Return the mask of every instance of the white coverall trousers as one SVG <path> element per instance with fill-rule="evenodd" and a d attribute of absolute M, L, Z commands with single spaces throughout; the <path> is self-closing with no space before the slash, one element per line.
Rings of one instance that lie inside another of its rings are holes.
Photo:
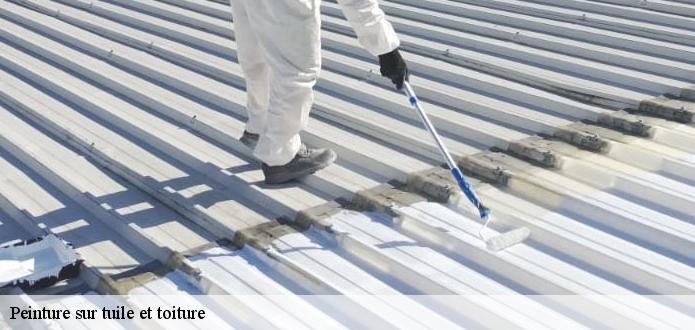
<path fill-rule="evenodd" d="M 271 167 L 288 164 L 299 150 L 301 143 L 299 134 L 306 126 L 313 101 L 313 88 L 318 78 L 321 64 L 320 15 L 320 0 L 231 0 L 238 53 L 238 59 L 246 78 L 248 120 L 246 126 L 247 131 L 261 136 L 253 155 Z M 362 46 L 375 56 L 390 52 L 399 46 L 399 41 L 392 27 L 385 19 L 384 13 L 378 6 L 377 0 L 338 0 L 345 14 L 355 31 Z"/>

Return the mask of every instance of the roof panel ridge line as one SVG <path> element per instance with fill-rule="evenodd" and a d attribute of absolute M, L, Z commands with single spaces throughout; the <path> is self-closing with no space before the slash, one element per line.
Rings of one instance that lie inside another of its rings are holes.
<path fill-rule="evenodd" d="M 124 290 L 124 285 L 118 283 L 113 279 L 111 275 L 102 272 L 94 266 L 91 266 L 87 260 L 80 260 L 79 273 L 78 278 L 87 284 L 88 288 L 95 291 L 100 294 L 105 295 L 122 295 L 127 294 L 127 290 Z M 13 220 L 17 222 L 29 232 L 38 237 L 47 234 L 51 234 L 60 238 L 60 234 L 55 234 L 49 227 L 39 228 L 38 224 L 34 217 L 24 210 L 20 209 L 8 200 L 4 195 L 0 193 L 0 209 L 9 215 Z M 185 272 L 187 268 L 179 267 L 181 271 Z M 173 252 L 172 258 L 179 253 Z M 191 264 L 187 260 L 185 264 Z"/>
<path fill-rule="evenodd" d="M 622 263 L 623 261 L 619 259 L 614 259 L 615 255 L 610 256 L 606 255 L 602 252 L 592 249 L 590 244 L 576 242 L 560 233 L 553 232 L 555 227 L 547 227 L 529 216 L 522 213 L 517 213 L 516 209 L 506 210 L 506 213 L 498 213 L 497 221 L 502 224 L 513 226 L 527 226 L 543 234 L 534 236 L 539 239 L 544 244 L 553 244 L 557 243 L 557 239 L 562 239 L 575 245 L 573 249 L 582 250 L 582 254 L 587 253 L 593 254 L 596 260 L 601 260 L 602 267 L 611 267 L 606 265 L 612 264 L 618 261 Z M 664 282 L 662 278 L 656 278 L 650 273 L 648 273 L 651 279 L 649 289 L 655 292 L 661 292 Z M 668 290 L 662 292 L 686 292 L 691 289 L 677 282 L 668 282 Z M 325 227 L 330 222 L 327 218 L 331 216 L 330 214 L 314 219 L 315 223 L 319 223 Z M 640 276 L 634 277 L 634 271 L 627 271 L 629 272 L 620 274 L 621 277 L 630 277 L 631 280 L 639 282 Z M 485 191 L 484 187 L 479 187 L 479 190 Z M 376 208 L 383 208 L 386 206 L 380 206 L 378 204 Z"/>
<path fill-rule="evenodd" d="M 615 183 L 613 188 L 628 195 L 638 197 L 640 193 L 632 190 L 639 189 L 652 190 L 652 197 L 657 205 L 688 215 L 694 209 L 685 205 L 693 202 L 692 198 L 672 190 L 665 184 L 655 184 L 653 179 L 631 174 L 629 170 L 623 171 L 612 162 L 619 163 L 614 160 L 604 159 L 608 162 L 605 167 L 601 166 L 602 161 L 595 157 L 586 157 L 591 154 L 584 153 L 578 148 L 567 145 L 562 142 L 551 139 L 528 138 L 512 151 L 517 158 L 525 158 L 531 161 L 537 161 L 526 155 L 528 149 L 533 150 L 532 155 L 544 152 L 551 153 L 555 162 L 549 165 L 558 170 L 562 170 L 563 175 L 594 187 L 603 189 L 611 186 L 610 183 L 595 178 L 603 178 L 607 175 L 614 177 L 617 182 L 629 183 L 632 189 L 621 188 L 621 184 Z M 580 168 L 595 173 L 595 177 L 590 175 L 585 176 Z M 609 151 L 604 151 L 604 157 L 610 157 Z M 567 161 L 570 166 L 564 166 Z M 632 166 L 628 162 L 625 166 Z M 653 196 L 662 196 L 658 198 Z"/>
<path fill-rule="evenodd" d="M 687 29 L 691 29 L 694 22 L 690 18 L 667 14 L 654 11 L 649 11 L 638 9 L 633 9 L 599 2 L 589 1 L 583 1 L 565 0 L 561 1 L 549 0 L 538 0 L 536 6 L 548 5 L 556 7 L 570 8 L 579 11 L 602 14 L 638 21 L 646 21 L 653 24 L 673 25 L 673 26 Z M 526 12 L 532 12 L 533 9 L 527 9 Z M 677 22 L 669 24 L 669 20 Z M 546 11 L 552 11 L 552 9 Z"/>
<path fill-rule="evenodd" d="M 98 163 L 153 197 L 212 233 L 216 233 L 218 237 L 233 238 L 235 230 L 222 223 L 200 208 L 191 206 L 175 191 L 162 188 L 160 183 L 149 177 L 141 177 L 138 173 L 118 162 L 113 154 L 107 150 L 101 150 L 100 146 L 96 146 L 91 142 L 69 130 L 58 125 L 31 108 L 24 106 L 20 101 L 14 100 L 0 89 L 0 100 L 9 98 L 11 104 L 15 105 L 15 109 L 24 115 L 37 125 L 59 136 L 66 144 L 74 147 Z"/>
<path fill-rule="evenodd" d="M 584 150 L 594 153 L 606 153 L 609 146 L 610 142 L 600 137 L 596 134 L 579 130 L 571 127 L 566 127 L 558 130 L 558 133 L 552 136 L 534 136 L 524 139 L 516 141 L 510 143 L 508 149 L 492 149 L 492 151 L 498 151 L 518 158 L 540 167 L 545 168 L 561 169 L 564 157 L 565 158 L 564 154 L 573 154 L 578 152 Z M 485 164 L 482 166 L 491 166 L 474 158 L 480 155 L 472 155 L 469 160 L 465 159 L 460 159 L 463 164 L 467 162 Z M 500 166 L 500 171 L 509 171 Z M 510 172 L 510 179 L 514 174 Z"/>
<path fill-rule="evenodd" d="M 17 207 L 6 197 L 4 193 L 0 192 L 0 209 L 5 213 L 23 229 L 28 233 L 34 237 L 41 237 L 52 233 L 49 227 L 39 227 L 39 224 L 35 222 L 33 216 L 23 209 Z M 0 184 L 6 184 L 8 180 L 4 179 Z M 61 236 L 55 235 L 59 238 Z"/>
<path fill-rule="evenodd" d="M 283 273 L 289 273 L 291 279 L 298 281 L 300 285 L 308 287 L 311 292 L 328 295 L 341 294 L 346 293 L 328 279 L 319 276 L 305 269 L 298 263 L 281 253 L 272 245 L 262 249 L 251 247 L 249 251 L 263 262 Z"/>
<path fill-rule="evenodd" d="M 404 191 L 402 186 L 398 187 L 387 185 L 383 185 L 378 187 L 360 192 L 354 197 L 353 201 L 333 202 L 313 208 L 302 211 L 298 214 L 295 222 L 303 224 L 304 228 L 312 227 L 324 233 L 323 236 L 334 236 L 333 240 L 340 240 L 342 235 L 346 235 L 340 228 L 336 229 L 331 222 L 333 216 L 341 212 L 348 212 L 356 210 L 361 211 L 370 211 L 386 213 L 391 215 L 395 225 L 404 227 L 416 225 L 415 219 L 403 218 L 401 212 L 397 209 L 427 200 L 426 198 L 412 192 Z M 434 168 L 430 171 L 437 172 L 438 175 L 444 176 L 448 175 L 448 171 L 441 168 Z M 498 219 L 505 225 L 518 224 L 516 220 L 511 221 L 505 217 Z M 479 186 L 480 182 L 473 183 Z M 441 233 L 435 229 L 431 229 Z"/>
<path fill-rule="evenodd" d="M 580 26 L 580 29 L 574 26 L 570 26 L 565 22 L 556 21 L 546 22 L 542 22 L 547 19 L 534 20 L 533 17 L 528 18 L 512 17 L 506 17 L 499 18 L 497 14 L 484 13 L 483 17 L 479 14 L 472 18 L 478 20 L 482 18 L 488 21 L 492 20 L 502 24 L 502 25 L 556 35 L 592 42 L 598 42 L 604 45 L 613 47 L 619 45 L 640 52 L 647 52 L 651 54 L 658 54 L 665 57 L 678 58 L 687 62 L 692 62 L 692 58 L 679 54 L 672 49 L 658 49 L 658 47 L 650 46 L 643 37 L 635 37 L 641 39 L 636 44 L 634 40 L 627 40 L 623 37 L 631 37 L 627 34 L 621 33 L 622 36 L 615 32 L 604 30 L 607 33 L 602 33 L 598 40 L 593 40 L 591 35 L 595 35 L 594 31 L 589 31 L 586 29 L 596 30 L 600 28 Z M 466 9 L 456 13 L 470 18 L 470 10 Z M 441 1 L 436 5 L 445 6 Z M 426 4 L 430 2 L 421 1 L 420 4 Z M 557 25 L 553 25 L 552 22 L 557 22 Z M 448 8 L 446 12 L 452 12 Z M 553 29 L 548 29 L 549 25 Z"/>
<path fill-rule="evenodd" d="M 687 4 L 694 5 L 695 3 L 689 2 L 684 4 L 683 1 L 660 2 L 643 0 L 639 1 L 611 0 L 604 0 L 600 2 L 606 5 L 614 5 L 632 8 L 641 8 L 653 10 L 657 12 L 666 13 L 686 17 L 695 18 L 695 8 Z"/>
<path fill-rule="evenodd" d="M 48 234 L 52 234 L 59 238 L 60 234 L 55 234 L 50 228 L 46 227 L 40 228 L 37 220 L 30 214 L 26 210 L 20 209 L 6 198 L 4 194 L 0 193 L 0 209 L 8 215 L 23 228 L 33 235 L 39 237 Z M 81 260 L 79 267 L 80 271 L 78 277 L 91 289 L 96 291 L 101 294 L 117 294 L 117 292 L 111 284 L 112 280 L 109 275 L 102 272 L 90 265 L 88 261 Z"/>
<path fill-rule="evenodd" d="M 695 116 L 695 102 L 691 108 L 687 108 L 683 106 L 673 106 L 669 104 L 667 100 L 666 101 L 663 95 L 655 98 L 644 100 L 640 102 L 636 112 L 643 113 L 657 117 L 681 123 L 688 124 L 693 123 L 693 119 Z M 682 89 L 679 96 L 685 98 L 689 98 L 693 97 L 692 92 L 688 89 Z"/>
<path fill-rule="evenodd" d="M 631 77 L 626 77 L 629 78 Z M 140 6 L 139 4 L 138 6 Z M 647 83 L 649 83 L 648 81 Z M 127 7 L 127 6 L 126 5 L 126 7 Z"/>
<path fill-rule="evenodd" d="M 173 151 L 176 147 L 158 137 L 141 130 L 134 126 L 130 123 L 106 111 L 99 105 L 95 104 L 91 101 L 81 98 L 90 107 L 86 108 L 100 117 L 106 116 L 111 121 L 120 123 L 127 130 L 146 141 L 160 141 L 156 145 L 160 147 L 166 147 Z M 257 196 L 258 192 L 244 185 L 236 184 L 234 180 L 228 178 L 217 171 L 203 171 L 206 177 L 210 177 L 214 180 L 220 180 L 244 189 L 252 195 Z M 216 140 L 223 140 L 227 146 L 231 140 L 233 145 L 237 147 L 234 149 L 242 149 L 240 142 L 222 133 L 218 129 L 213 132 L 205 134 Z M 176 121 L 183 122 L 186 126 L 198 128 L 202 126 L 207 129 L 208 127 L 199 121 L 191 122 L 190 118 L 186 117 L 182 119 L 180 113 L 178 116 L 174 116 Z M 168 116 L 172 116 L 173 111 L 166 111 L 159 108 L 162 107 L 166 109 L 171 109 L 169 105 L 163 104 L 156 100 L 150 100 L 148 106 L 158 105 L 153 109 Z M 191 162 L 196 160 L 192 157 L 182 157 L 185 155 L 177 152 L 173 154 L 178 156 L 178 160 L 194 168 L 198 168 L 200 164 L 197 163 L 191 164 Z M 146 96 L 116 82 L 112 82 L 121 88 L 136 94 L 141 95 Z M 99 74 L 97 73 L 89 70 L 93 74 Z M 142 135 L 146 136 L 143 139 Z M 55 87 L 60 89 L 62 87 Z M 80 68 L 87 70 L 83 67 Z"/>
<path fill-rule="evenodd" d="M 655 129 L 652 125 L 645 123 L 644 118 L 638 115 L 631 114 L 626 111 L 617 111 L 617 112 L 601 114 L 594 121 L 588 121 L 589 123 L 608 128 L 625 134 L 648 138 L 653 137 Z"/>
<path fill-rule="evenodd" d="M 60 15 L 60 11 L 58 10 L 52 10 L 39 5 L 29 0 L 6 0 L 7 2 L 16 4 L 35 11 L 50 16 L 55 17 L 59 17 Z"/>
<path fill-rule="evenodd" d="M 481 244 L 476 244 L 476 239 L 474 235 L 460 237 L 452 232 L 438 227 L 440 223 L 436 216 L 427 213 L 419 207 L 397 209 L 399 216 L 393 220 L 399 230 L 412 237 L 416 237 L 442 250 L 465 255 L 470 260 L 491 271 L 497 271 L 511 278 L 522 277 L 528 279 L 522 284 L 531 290 L 545 294 L 574 294 L 601 293 L 601 289 L 586 283 L 567 283 L 567 278 L 557 273 L 547 272 L 539 274 L 537 268 L 528 269 L 527 264 L 530 247 L 514 252 L 500 254 L 489 251 Z M 626 311 L 612 303 L 603 306 L 622 314 Z M 504 219 L 499 219 L 500 223 L 511 224 Z M 599 300 L 598 304 L 605 304 L 607 300 Z M 588 312 L 587 317 L 595 317 Z M 520 274 L 528 274 L 521 277 Z M 580 315 L 583 311 L 577 311 Z M 476 216 L 471 214 L 472 219 Z"/>
<path fill-rule="evenodd" d="M 41 176 L 94 216 L 102 223 L 110 228 L 151 257 L 184 273 L 193 275 L 199 272 L 177 252 L 166 246 L 159 244 L 142 229 L 134 224 L 130 224 L 113 208 L 100 202 L 98 197 L 88 192 L 84 193 L 46 165 L 29 151 L 33 149 L 26 141 L 14 141 L 0 133 L 0 145 Z M 0 124 L 3 132 L 9 132 L 4 124 Z"/>
<path fill-rule="evenodd" d="M 220 19 L 231 20 L 231 11 L 229 10 L 225 11 L 220 8 L 209 7 L 205 5 L 205 2 L 196 2 L 180 0 L 160 0 L 163 2 L 171 4 L 181 8 L 183 8 L 194 11 L 200 14 L 204 14 L 210 16 Z M 212 3 L 219 3 L 219 1 L 209 1 Z"/>
<path fill-rule="evenodd" d="M 685 99 L 691 101 L 695 102 L 695 85 L 694 85 L 684 88 L 683 89 L 680 96 Z"/>
<path fill-rule="evenodd" d="M 263 246 L 255 246 L 251 245 L 247 247 L 249 252 L 268 266 L 282 273 L 290 279 L 314 294 L 325 295 L 341 295 L 345 297 L 350 301 L 356 304 L 356 308 L 361 308 L 360 299 L 354 296 L 368 294 L 367 290 L 359 293 L 345 289 L 325 276 L 318 275 L 304 268 L 301 264 L 284 254 L 282 250 L 271 241 L 269 245 Z M 368 313 L 373 317 L 384 321 L 391 324 L 391 320 L 368 309 L 364 309 L 364 313 Z M 326 233 L 330 235 L 327 239 L 335 241 L 342 237 Z M 212 281 L 204 284 L 215 285 Z M 275 224 L 269 228 L 278 228 Z M 352 242 L 352 238 L 346 238 Z M 365 244 L 368 248 L 373 248 Z M 282 220 L 287 222 L 287 219 Z"/>
<path fill-rule="evenodd" d="M 129 292 L 134 289 L 145 285 L 159 278 L 156 274 L 148 273 L 141 273 L 133 276 L 117 280 L 112 276 L 108 274 L 100 274 L 95 283 L 93 290 L 101 295 L 106 295 L 123 296 L 118 300 L 128 308 L 138 313 L 143 309 L 129 295 Z M 134 319 L 135 327 L 143 329 L 146 328 L 151 329 L 162 330 L 166 329 L 161 324 L 154 322 L 145 322 L 139 319 Z"/>
<path fill-rule="evenodd" d="M 534 66 L 560 71 L 569 72 L 576 75 L 591 76 L 596 79 L 615 84 L 622 84 L 636 89 L 647 90 L 663 89 L 668 90 L 675 89 L 683 83 L 679 81 L 667 78 L 660 73 L 655 74 L 646 72 L 641 69 L 626 68 L 622 65 L 608 65 L 602 61 L 586 59 L 581 56 L 566 54 L 561 51 L 546 50 L 542 48 L 529 46 L 519 42 L 520 34 L 514 34 L 511 40 L 499 40 L 493 37 L 482 36 L 478 33 L 463 32 L 453 28 L 441 31 L 435 27 L 414 25 L 402 20 L 394 20 L 393 25 L 402 32 L 412 35 L 411 37 L 426 38 L 438 43 L 451 44 L 458 48 L 473 49 L 479 52 L 487 52 L 496 57 L 509 58 L 515 61 L 528 63 Z"/>
<path fill-rule="evenodd" d="M 106 6 L 99 6 L 100 2 L 95 0 L 94 6 L 88 6 L 81 3 L 82 0 L 53 0 L 59 3 L 85 12 L 135 29 L 158 35 L 166 34 L 168 38 L 172 38 L 178 42 L 185 43 L 192 43 L 199 47 L 203 48 L 218 55 L 225 56 L 229 53 L 230 49 L 228 45 L 213 41 L 190 36 L 184 32 L 174 30 L 169 27 L 159 25 L 145 21 L 137 17 L 132 17 L 114 10 L 111 6 L 116 6 L 106 2 L 102 3 Z M 73 24 L 87 25 L 94 29 L 99 29 L 99 26 L 95 27 L 89 22 L 84 22 L 78 19 L 76 23 L 74 18 L 63 21 Z M 220 36 L 215 34 L 209 34 L 212 38 L 228 40 Z M 62 17 L 55 17 L 62 20 Z M 130 10 L 125 8 L 122 10 Z"/>
<path fill-rule="evenodd" d="M 654 244 L 674 255 L 684 258 L 692 258 L 682 252 L 695 245 L 695 240 L 691 239 L 686 233 L 679 233 L 669 227 L 665 227 L 642 218 L 621 208 L 606 208 L 603 201 L 590 197 L 582 192 L 565 191 L 548 179 L 541 176 L 542 172 L 537 165 L 543 165 L 532 157 L 539 153 L 551 155 L 553 160 L 552 164 L 544 167 L 561 168 L 560 158 L 555 151 L 545 148 L 532 147 L 528 148 L 518 148 L 523 154 L 505 151 L 501 152 L 497 151 L 486 152 L 469 157 L 462 158 L 459 164 L 464 170 L 474 174 L 481 173 L 486 174 L 492 171 L 501 172 L 506 174 L 504 185 L 510 188 L 514 194 L 545 207 L 553 207 L 553 201 L 566 200 L 575 203 L 598 206 L 592 212 L 601 212 L 597 219 L 601 224 L 605 224 L 624 232 L 628 236 Z M 669 235 L 670 239 L 667 241 L 659 240 L 662 235 Z M 612 221 L 600 220 L 607 215 L 613 216 Z M 535 141 L 544 141 L 540 138 Z M 694 289 L 690 287 L 689 292 Z"/>
<path fill-rule="evenodd" d="M 98 273 L 95 279 L 90 287 L 101 294 L 108 295 L 126 295 L 132 290 L 146 285 L 151 282 L 164 278 L 169 272 L 176 272 L 180 273 L 185 281 L 205 294 L 213 294 L 228 293 L 222 289 L 223 285 L 219 284 L 209 277 L 192 263 L 188 258 L 192 254 L 201 252 L 210 248 L 222 246 L 230 246 L 229 240 L 224 239 L 220 239 L 217 241 L 207 243 L 184 252 L 180 252 L 174 251 L 165 261 L 157 260 L 151 263 L 138 266 L 131 272 L 135 274 L 121 278 L 115 279 L 113 275 Z"/>
<path fill-rule="evenodd" d="M 42 4 L 36 3 L 31 0 L 8 0 L 35 12 L 53 17 L 65 23 L 88 31 L 100 36 L 111 35 L 111 39 L 130 46 L 134 48 L 150 52 L 155 52 L 155 50 L 166 51 L 157 46 L 152 40 L 141 40 L 134 36 L 124 35 L 120 33 L 87 21 L 83 21 L 68 14 L 56 16 L 52 13 L 56 12 Z M 41 22 L 37 22 L 27 19 L 13 12 L 5 11 L 0 8 L 0 12 L 14 20 L 19 19 L 25 23 L 33 27 L 39 26 L 43 31 L 48 26 Z M 63 33 L 51 31 L 49 32 L 63 35 Z M 95 45 L 85 45 L 92 49 Z M 79 9 L 73 8 L 69 9 L 79 11 Z M 102 54 L 98 50 L 95 54 Z"/>
<path fill-rule="evenodd" d="M 341 199 L 324 204 L 314 208 L 298 212 L 294 221 L 301 229 L 306 229 L 313 225 L 330 231 L 330 225 L 321 221 L 342 209 L 385 212 L 393 215 L 391 209 L 393 205 L 408 205 L 425 200 L 429 200 L 441 203 L 455 203 L 460 197 L 459 189 L 451 178 L 449 171 L 441 167 L 436 167 L 422 171 L 408 174 L 405 184 L 396 181 L 355 193 L 351 200 Z M 461 158 L 460 164 L 465 171 L 487 182 L 499 185 L 506 185 L 512 174 L 500 166 L 494 166 L 477 160 L 478 154 Z M 558 128 L 555 138 L 582 149 L 597 152 L 604 152 L 608 142 L 597 135 L 570 127 Z M 543 150 L 522 140 L 510 143 L 506 151 L 535 161 L 543 166 L 550 167 L 558 166 L 558 156 L 551 150 Z"/>
<path fill-rule="evenodd" d="M 134 63 L 127 61 L 126 62 L 128 63 L 123 63 L 127 65 L 131 65 Z M 111 59 L 112 58 L 108 58 L 109 62 Z M 117 55 L 116 57 L 118 57 Z"/>
<path fill-rule="evenodd" d="M 210 120 L 202 120 L 191 121 L 189 117 L 184 116 L 175 111 L 169 111 L 172 109 L 170 105 L 164 104 L 159 100 L 153 99 L 141 92 L 128 87 L 117 81 L 112 81 L 120 90 L 128 92 L 128 95 L 136 95 L 136 99 L 141 98 L 147 99 L 150 105 L 157 105 L 153 109 L 194 130 L 224 145 L 242 153 L 248 150 L 240 144 L 237 139 L 230 137 Z M 219 95 L 204 90 L 181 81 L 176 81 L 172 86 L 176 88 L 181 88 L 176 84 L 185 84 L 190 88 L 205 95 L 215 104 L 232 111 L 241 116 L 245 116 L 245 110 L 239 106 L 224 99 Z M 129 67 L 142 70 L 142 67 L 133 60 L 127 60 L 116 55 L 106 58 L 107 62 L 112 61 L 116 61 Z M 360 156 L 354 151 L 339 145 L 333 145 L 334 148 L 338 148 L 341 154 L 350 156 L 345 158 L 353 159 Z M 322 141 L 327 144 L 329 142 L 311 131 L 308 131 L 304 134 L 307 141 Z M 82 67 L 72 62 L 71 65 L 76 65 L 82 71 L 86 70 L 91 75 L 99 75 L 101 74 L 88 68 Z M 389 169 L 389 172 L 395 174 L 400 177 L 402 173 L 396 173 L 398 169 Z M 159 80 L 166 84 L 171 84 L 171 81 L 165 80 Z M 389 165 L 378 164 L 381 168 Z M 372 160 L 373 164 L 379 160 Z M 110 82 L 114 79 L 106 79 Z"/>
<path fill-rule="evenodd" d="M 187 272 L 179 268 L 169 266 L 171 269 L 182 271 L 185 280 L 194 287 L 198 289 L 201 293 L 209 295 L 212 294 L 233 294 L 225 289 L 225 285 L 194 266 L 189 258 L 212 248 L 223 247 L 229 249 L 237 250 L 245 248 L 243 238 L 236 238 L 240 236 L 249 237 L 241 234 L 246 231 L 242 230 L 237 232 L 233 240 L 222 238 L 216 240 L 188 250 L 178 254 L 172 258 L 172 262 L 184 264 L 184 267 L 189 268 L 193 272 Z M 266 223 L 254 227 L 269 226 L 275 222 Z"/>
<path fill-rule="evenodd" d="M 61 3 L 66 4 L 79 9 L 85 9 L 85 10 L 94 8 L 94 4 L 101 2 L 98 0 L 52 0 Z M 32 0 L 20 0 L 27 2 Z"/>
<path fill-rule="evenodd" d="M 237 151 L 245 152 L 246 148 L 241 145 L 237 140 L 229 137 L 217 127 L 211 124 L 209 120 L 200 120 L 193 122 L 188 118 L 181 118 L 176 111 L 159 111 L 164 114 L 194 130 Z M 182 83 L 187 88 L 203 95 L 214 103 L 232 111 L 241 116 L 245 116 L 245 111 L 237 106 L 229 102 L 216 93 L 208 91 L 182 81 L 174 81 L 170 79 L 161 79 L 161 77 L 157 77 L 158 81 L 176 88 L 181 88 Z M 145 72 L 149 75 L 149 68 L 143 67 L 134 60 L 116 55 L 112 56 L 99 56 L 99 58 Z M 116 82 L 113 82 L 129 93 L 129 94 L 140 95 L 141 98 L 150 99 L 147 95 Z M 353 155 L 354 151 L 339 145 L 332 146 L 340 149 L 341 154 L 350 155 L 351 159 L 359 155 Z M 315 141 L 320 140 L 326 142 L 324 139 L 308 130 L 305 134 L 307 140 Z M 324 118 L 327 115 L 317 112 L 317 116 Z M 162 103 L 156 100 L 150 100 L 159 105 Z M 160 105 L 166 109 L 169 105 Z M 239 85 L 238 80 L 232 85 Z M 90 70 L 88 69 L 82 68 L 82 70 Z M 154 109 L 159 110 L 159 106 Z M 97 75 L 100 73 L 92 72 Z M 336 111 L 331 110 L 332 114 Z M 96 54 L 101 54 L 104 52 L 100 52 Z"/>
<path fill-rule="evenodd" d="M 225 23 L 223 22 L 212 22 L 217 20 L 215 17 L 209 16 L 210 21 L 202 20 L 196 17 L 192 17 L 171 11 L 171 8 L 161 8 L 167 5 L 166 1 L 162 1 L 163 5 L 156 5 L 157 2 L 151 1 L 126 1 L 100 0 L 103 2 L 112 5 L 118 6 L 128 10 L 145 14 L 149 14 L 158 18 L 163 18 L 168 21 L 197 29 L 203 31 L 219 35 L 226 38 L 231 27 L 215 23 Z M 190 13 L 196 13 L 194 10 Z"/>
<path fill-rule="evenodd" d="M 344 235 L 330 224 L 322 221 L 342 210 L 361 211 L 381 211 L 392 214 L 391 208 L 396 205 L 408 205 L 429 199 L 419 194 L 394 187 L 392 183 L 405 189 L 406 185 L 396 182 L 392 182 L 358 192 L 351 198 L 344 197 L 307 209 L 298 212 L 293 219 L 281 217 L 276 220 L 261 224 L 238 231 L 230 243 L 237 248 L 249 246 L 261 251 L 269 251 L 274 249 L 274 241 L 283 236 L 306 231 L 314 226 L 336 236 Z M 446 183 L 438 189 L 449 190 L 450 183 Z M 446 196 L 451 200 L 458 197 Z M 443 170 L 435 167 L 434 171 Z M 423 175 L 419 173 L 415 175 Z"/>
<path fill-rule="evenodd" d="M 604 95 L 592 94 L 598 90 L 591 90 L 573 85 L 565 82 L 545 78 L 529 73 L 509 70 L 503 66 L 497 65 L 457 54 L 449 49 L 435 49 L 406 41 L 402 41 L 401 48 L 410 52 L 427 57 L 438 59 L 452 64 L 457 65 L 514 81 L 529 85 L 536 88 L 547 91 L 576 100 L 592 104 L 596 104 L 618 109 L 621 109 L 638 106 L 639 101 L 628 97 L 607 93 L 601 93 Z M 332 24 L 323 24 L 327 29 L 334 30 L 339 33 L 348 33 L 345 26 Z"/>
<path fill-rule="evenodd" d="M 502 10 L 505 14 L 522 15 L 531 18 L 539 18 L 564 23 L 577 24 L 583 26 L 636 35 L 638 36 L 656 39 L 662 39 L 677 43 L 693 46 L 695 43 L 687 35 L 691 30 L 675 27 L 681 31 L 667 31 L 651 26 L 646 27 L 642 25 L 629 22 L 610 20 L 596 16 L 602 14 L 589 12 L 576 15 L 569 15 L 565 13 L 559 13 L 546 10 L 523 10 L 523 7 L 504 4 L 500 5 L 498 1 L 484 1 L 456 0 L 466 6 L 483 7 L 475 10 L 479 12 L 486 10 L 485 16 L 493 22 L 504 23 L 502 14 L 497 12 Z M 398 0 L 397 2 L 413 5 L 413 0 Z M 432 9 L 433 5 L 418 3 L 417 5 Z M 445 8 L 440 5 L 434 7 L 441 11 Z M 529 18 L 516 18 L 527 20 Z M 470 7 L 465 9 L 471 11 Z"/>
<path fill-rule="evenodd" d="M 196 131 L 198 131 L 207 136 L 228 146 L 232 146 L 235 150 L 247 150 L 241 146 L 238 140 L 232 138 L 226 135 L 217 128 L 213 127 L 209 127 L 205 122 L 197 121 L 192 124 L 188 117 L 183 118 L 179 116 L 174 116 L 175 121 L 182 123 Z M 171 111 L 159 111 L 164 113 L 168 116 L 172 116 Z M 239 111 L 244 112 L 239 109 L 234 109 Z M 133 91 L 133 93 L 138 93 L 137 91 Z M 167 105 L 162 105 L 165 107 Z"/>

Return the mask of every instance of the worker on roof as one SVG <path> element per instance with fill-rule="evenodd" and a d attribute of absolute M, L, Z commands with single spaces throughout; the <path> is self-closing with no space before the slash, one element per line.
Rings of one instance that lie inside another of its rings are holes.
<path fill-rule="evenodd" d="M 261 160 L 266 183 L 275 184 L 287 182 L 313 173 L 328 166 L 336 160 L 337 156 L 333 150 L 308 148 L 302 143 L 299 133 L 306 127 L 313 100 L 313 87 L 317 80 L 321 66 L 320 7 L 321 0 L 231 0 L 239 62 L 246 77 L 248 122 L 240 141 L 254 151 L 254 156 Z M 408 69 L 398 50 L 399 40 L 376 0 L 338 0 L 348 20 L 353 27 L 362 46 L 379 59 L 381 74 L 391 79 L 398 89 L 402 88 L 404 81 L 408 79 Z"/>

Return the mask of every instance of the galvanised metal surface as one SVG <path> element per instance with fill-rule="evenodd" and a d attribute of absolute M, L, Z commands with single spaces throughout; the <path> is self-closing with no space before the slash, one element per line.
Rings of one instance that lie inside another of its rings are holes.
<path fill-rule="evenodd" d="M 413 73 L 413 83 L 430 116 L 465 171 L 475 177 L 480 196 L 496 214 L 495 232 L 526 225 L 532 232 L 529 242 L 494 254 L 475 238 L 479 223 L 464 202 L 458 202 L 437 151 L 404 96 L 378 75 L 376 60 L 360 48 L 334 0 L 322 2 L 324 65 L 309 126 L 302 138 L 309 144 L 334 148 L 341 155 L 337 164 L 297 183 L 274 187 L 265 186 L 256 161 L 236 138 L 242 133 L 246 114 L 243 76 L 237 61 L 230 5 L 202 0 L 13 0 L 0 2 L 0 214 L 2 241 L 9 242 L 49 231 L 73 243 L 85 260 L 83 281 L 99 293 L 351 294 L 362 293 L 399 296 L 397 306 L 375 299 L 362 320 L 343 321 L 298 296 L 295 308 L 259 315 L 256 308 L 267 301 L 234 300 L 239 312 L 219 311 L 223 320 L 257 320 L 271 326 L 309 327 L 298 314 L 309 313 L 327 327 L 368 322 L 390 326 L 413 325 L 410 312 L 428 316 L 427 325 L 479 324 L 496 315 L 500 326 L 513 325 L 535 329 L 553 324 L 571 327 L 611 325 L 576 310 L 550 309 L 520 295 L 524 308 L 517 309 L 494 300 L 472 301 L 452 320 L 408 297 L 419 294 L 695 294 L 695 125 L 691 122 L 695 104 L 695 4 L 690 1 L 554 1 L 396 0 L 380 2 L 402 38 L 402 51 Z M 669 328 L 693 321 L 686 314 L 645 298 L 634 297 L 671 318 L 644 315 L 609 299 L 599 303 L 629 322 Z M 140 279 L 154 267 L 169 275 L 153 282 Z M 538 311 L 550 316 L 550 324 L 532 317 Z"/>

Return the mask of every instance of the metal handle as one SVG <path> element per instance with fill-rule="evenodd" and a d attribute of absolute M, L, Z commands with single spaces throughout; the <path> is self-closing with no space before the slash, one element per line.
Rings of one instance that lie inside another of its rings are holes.
<path fill-rule="evenodd" d="M 491 212 L 488 208 L 484 206 L 470 184 L 465 177 L 448 151 L 436 130 L 421 105 L 410 83 L 406 81 L 404 85 L 405 92 L 408 97 L 411 104 L 416 110 L 421 120 L 435 141 L 443 157 L 446 161 L 454 177 L 468 199 L 478 210 L 482 219 L 487 220 L 483 228 L 484 229 L 487 225 L 489 223 Z"/>
<path fill-rule="evenodd" d="M 424 125 L 435 141 L 439 149 L 442 156 L 446 161 L 450 169 L 458 168 L 456 164 L 443 143 L 436 130 L 424 110 L 421 106 L 417 97 L 409 82 L 405 81 L 404 84 L 405 92 L 408 97 L 411 104 L 417 111 L 420 118 Z"/>

